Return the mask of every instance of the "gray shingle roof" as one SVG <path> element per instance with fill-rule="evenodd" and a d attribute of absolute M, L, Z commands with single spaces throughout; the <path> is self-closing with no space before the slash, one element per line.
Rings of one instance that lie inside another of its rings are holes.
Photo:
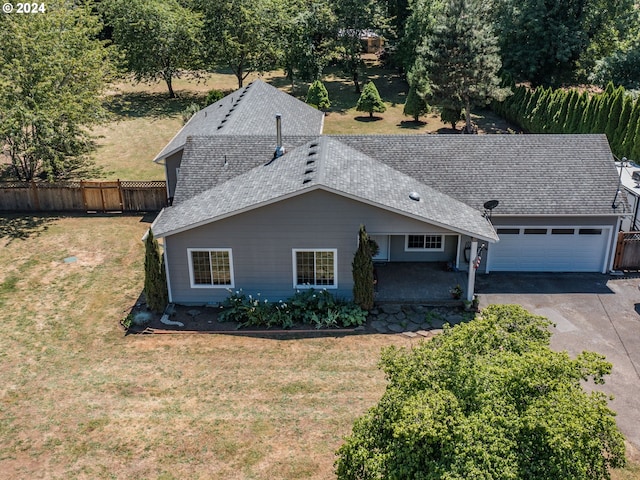
<path fill-rule="evenodd" d="M 203 137 L 188 137 L 185 144 L 180 172 L 173 201 L 174 206 L 178 204 L 255 167 L 266 163 L 272 159 L 276 146 L 276 135 L 266 136 L 239 136 L 219 135 Z M 290 151 L 318 136 L 317 135 L 297 137 L 283 135 L 282 139 L 285 151 Z"/>
<path fill-rule="evenodd" d="M 501 204 L 494 210 L 493 215 L 610 215 L 619 213 L 610 208 L 618 184 L 618 180 L 610 148 L 605 135 L 368 135 L 355 136 L 331 136 L 343 143 L 475 208 L 481 209 L 486 200 L 497 199 Z"/>
<path fill-rule="evenodd" d="M 226 96 L 219 101 L 206 107 L 195 114 L 153 160 L 159 161 L 182 149 L 188 136 L 229 135 L 271 135 L 275 138 L 276 133 L 275 118 L 276 113 L 282 114 L 282 133 L 289 136 L 302 135 L 318 135 L 322 133 L 324 114 L 292 96 L 260 80 L 256 80 L 248 85 Z"/>
<path fill-rule="evenodd" d="M 176 205 L 165 209 L 154 222 L 153 229 L 155 235 L 159 237 L 165 236 L 296 195 L 320 188 L 340 194 L 431 223 L 491 241 L 497 239 L 495 232 L 481 212 L 407 175 L 402 173 L 331 137 L 318 137 L 279 158 L 234 177 Z M 409 198 L 410 192 L 417 192 L 420 196 L 420 202 Z"/>

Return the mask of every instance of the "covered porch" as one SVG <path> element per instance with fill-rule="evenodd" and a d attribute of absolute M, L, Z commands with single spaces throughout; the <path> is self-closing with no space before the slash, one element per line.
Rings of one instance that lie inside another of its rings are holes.
<path fill-rule="evenodd" d="M 450 290 L 459 284 L 463 291 L 462 299 L 466 298 L 466 293 L 468 281 L 468 275 L 466 271 L 447 271 L 446 262 L 376 262 L 374 265 L 378 280 L 376 288 L 375 301 L 382 303 L 408 303 L 439 304 L 460 303 L 461 300 L 455 300 L 452 296 Z"/>

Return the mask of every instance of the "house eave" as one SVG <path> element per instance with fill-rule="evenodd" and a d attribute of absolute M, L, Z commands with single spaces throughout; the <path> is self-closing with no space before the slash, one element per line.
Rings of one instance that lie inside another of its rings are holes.
<path fill-rule="evenodd" d="M 499 241 L 497 234 L 492 238 L 485 235 L 449 225 L 418 215 L 365 199 L 342 191 L 336 190 L 321 184 L 317 184 L 265 201 L 261 202 L 230 212 L 198 222 L 196 222 L 187 226 L 156 235 L 156 238 L 162 238 L 178 234 L 232 217 L 266 206 L 278 203 L 313 191 L 320 190 L 334 194 L 378 208 L 442 228 L 450 230 L 458 234 L 462 234 L 492 243 Z M 158 218 L 161 218 L 162 210 L 151 227 L 152 232 Z M 479 211 L 477 215 L 482 215 Z"/>

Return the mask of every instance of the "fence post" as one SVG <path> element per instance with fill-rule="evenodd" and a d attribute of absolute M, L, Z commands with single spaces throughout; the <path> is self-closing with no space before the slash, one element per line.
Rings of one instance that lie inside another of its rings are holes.
<path fill-rule="evenodd" d="M 36 211 L 40 211 L 40 205 L 38 193 L 38 190 L 36 182 L 32 179 L 31 180 L 30 185 L 33 193 L 34 209 Z"/>
<path fill-rule="evenodd" d="M 122 186 L 120 179 L 117 179 L 118 190 L 119 194 L 120 206 L 121 211 L 124 212 L 125 210 L 124 197 L 123 193 Z"/>

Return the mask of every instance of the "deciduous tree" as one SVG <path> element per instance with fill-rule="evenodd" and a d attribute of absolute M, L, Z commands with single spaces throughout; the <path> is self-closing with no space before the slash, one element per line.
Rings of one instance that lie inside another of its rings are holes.
<path fill-rule="evenodd" d="M 383 351 L 381 364 L 388 380 L 386 391 L 380 401 L 355 422 L 352 433 L 337 453 L 336 469 L 339 480 L 407 479 L 411 478 L 460 480 L 474 478 L 514 480 L 534 480 L 545 478 L 560 480 L 598 480 L 610 478 L 609 468 L 623 466 L 625 459 L 624 440 L 615 422 L 615 414 L 608 406 L 608 396 L 597 391 L 586 392 L 582 382 L 600 385 L 612 367 L 600 354 L 585 351 L 572 360 L 566 352 L 554 352 L 550 347 L 549 320 L 533 315 L 516 305 L 493 305 L 484 309 L 479 317 L 469 323 L 450 328 L 430 341 L 415 345 L 410 349 L 390 347 Z"/>
<path fill-rule="evenodd" d="M 111 76 L 109 51 L 97 37 L 102 27 L 99 20 L 87 7 L 60 0 L 52 0 L 46 4 L 46 13 L 1 15 L 0 24 L 0 148 L 10 162 L 9 175 L 20 180 L 31 180 L 37 178 L 64 179 L 95 175 L 96 171 L 86 155 L 95 147 L 87 129 L 106 117 L 100 96 Z"/>
<path fill-rule="evenodd" d="M 231 69 L 238 82 L 238 88 L 242 87 L 245 79 L 253 72 L 261 72 L 275 67 L 282 55 L 280 37 L 285 32 L 286 12 L 284 3 L 280 0 L 190 0 L 195 9 L 203 14 L 204 22 L 204 51 L 209 68 L 218 66 Z"/>
<path fill-rule="evenodd" d="M 165 81 L 170 98 L 174 98 L 173 79 L 190 70 L 195 69 L 199 66 L 199 51 L 202 32 L 202 21 L 200 15 L 183 6 L 176 0 L 106 0 L 101 4 L 109 23 L 113 28 L 113 41 L 123 50 L 124 68 L 133 74 L 138 81 Z"/>

